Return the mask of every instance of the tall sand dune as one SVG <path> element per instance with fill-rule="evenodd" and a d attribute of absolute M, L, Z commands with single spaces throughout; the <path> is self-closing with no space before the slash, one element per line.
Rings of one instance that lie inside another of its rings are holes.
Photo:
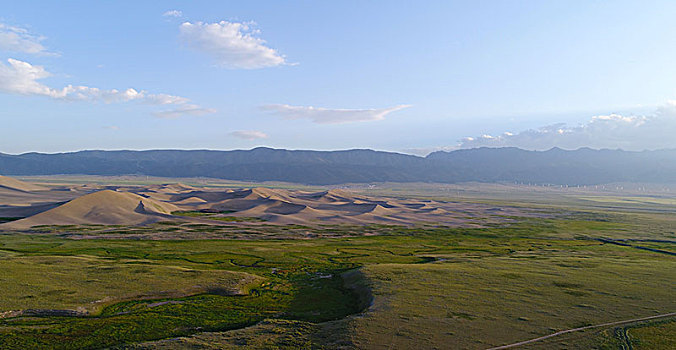
<path fill-rule="evenodd" d="M 13 178 L 0 175 L 0 187 L 12 190 L 20 191 L 25 192 L 40 191 L 44 191 L 48 190 L 48 188 L 18 180 Z"/>
<path fill-rule="evenodd" d="M 374 224 L 414 225 L 427 222 L 457 225 L 470 222 L 472 218 L 506 214 L 523 215 L 519 209 L 498 207 L 476 204 L 382 197 L 373 197 L 336 189 L 314 192 L 265 188 L 219 189 L 199 188 L 178 184 L 114 187 L 91 193 L 92 188 L 81 187 L 67 198 L 68 193 L 57 195 L 56 191 L 24 192 L 34 186 L 0 176 L 0 213 L 7 217 L 33 216 L 0 225 L 0 229 L 26 229 L 38 225 L 100 224 L 109 225 L 140 225 L 164 220 L 180 220 L 170 213 L 176 211 L 203 211 L 204 215 L 181 217 L 180 221 L 227 225 L 259 225 L 259 221 L 226 222 L 208 219 L 210 215 L 261 218 L 267 223 L 282 224 Z M 83 192 L 90 193 L 72 200 L 72 195 Z"/>
<path fill-rule="evenodd" d="M 209 202 L 197 197 L 189 197 L 172 203 L 172 204 L 180 206 L 183 205 L 189 205 L 191 206 L 204 204 Z"/>
<path fill-rule="evenodd" d="M 126 193 L 109 190 L 104 190 L 79 197 L 60 206 L 24 219 L 4 224 L 5 228 L 25 229 L 38 225 L 74 225 L 91 224 L 114 225 L 135 225 L 155 222 L 163 219 L 178 208 L 172 204 L 157 201 L 130 193 Z"/>
<path fill-rule="evenodd" d="M 333 189 L 325 191 L 308 193 L 301 193 L 297 194 L 296 198 L 302 199 L 311 200 L 323 203 L 344 202 L 352 202 L 357 199 L 350 192 L 342 190 L 336 189 Z"/>
<path fill-rule="evenodd" d="M 277 202 L 276 200 L 272 199 L 250 199 L 239 198 L 235 199 L 227 200 L 210 205 L 209 208 L 210 209 L 218 211 L 242 211 L 247 210 L 258 207 L 266 207 Z"/>
<path fill-rule="evenodd" d="M 199 198 L 207 202 L 213 203 L 220 202 L 233 199 L 239 199 L 244 198 L 252 194 L 252 190 L 239 190 L 215 191 L 197 190 L 174 195 L 171 197 L 171 201 L 180 201 L 192 197 Z"/>
<path fill-rule="evenodd" d="M 11 218 L 23 218 L 38 214 L 49 210 L 58 207 L 64 203 L 49 203 L 41 203 L 29 205 L 0 206 L 0 217 Z"/>
<path fill-rule="evenodd" d="M 196 190 L 196 188 L 192 186 L 187 185 L 180 183 L 175 183 L 171 184 L 166 184 L 158 185 L 153 188 L 152 189 L 159 192 L 170 193 L 184 193 L 194 191 Z"/>

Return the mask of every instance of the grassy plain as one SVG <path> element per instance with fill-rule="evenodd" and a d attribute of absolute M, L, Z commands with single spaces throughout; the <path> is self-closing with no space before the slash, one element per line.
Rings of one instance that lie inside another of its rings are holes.
<path fill-rule="evenodd" d="M 33 309 L 86 310 L 89 314 L 77 316 L 29 314 L 0 318 L 0 348 L 19 349 L 33 348 L 58 349 L 119 347 L 128 348 L 254 348 L 483 349 L 538 337 L 565 329 L 667 313 L 676 311 L 676 227 L 673 214 L 660 211 L 612 210 L 595 207 L 572 207 L 565 201 L 546 208 L 556 215 L 546 219 L 526 218 L 474 228 L 368 226 L 364 227 L 332 226 L 310 228 L 301 226 L 214 227 L 173 222 L 140 227 L 41 227 L 32 234 L 0 234 L 0 279 L 3 295 L 0 312 Z M 673 318 L 591 330 L 548 339 L 523 348 L 585 348 L 618 349 L 629 344 L 635 348 L 669 349 L 676 337 Z"/>
<path fill-rule="evenodd" d="M 641 350 L 646 349 L 672 349 L 676 348 L 676 337 L 674 336 L 676 333 L 676 321 L 670 322 L 661 322 L 645 326 L 639 326 L 630 328 L 628 332 L 634 347 Z"/>
<path fill-rule="evenodd" d="M 96 314 L 104 305 L 125 300 L 150 299 L 197 294 L 215 288 L 219 288 L 232 294 L 247 293 L 247 285 L 259 282 L 262 278 L 246 273 L 221 270 L 210 270 L 169 264 L 159 265 L 150 260 L 124 259 L 113 260 L 95 255 L 25 255 L 15 251 L 0 251 L 0 284 L 3 290 L 3 297 L 0 301 L 0 312 L 30 309 L 67 309 Z"/>

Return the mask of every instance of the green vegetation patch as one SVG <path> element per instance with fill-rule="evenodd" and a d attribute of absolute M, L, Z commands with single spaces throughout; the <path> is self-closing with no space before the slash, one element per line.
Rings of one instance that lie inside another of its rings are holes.
<path fill-rule="evenodd" d="M 0 318 L 0 347 L 17 349 L 110 347 L 163 340 L 162 344 L 207 339 L 225 347 L 246 344 L 292 349 L 300 347 L 417 348 L 487 348 L 533 338 L 571 328 L 675 311 L 676 259 L 671 255 L 600 241 L 600 236 L 611 239 L 644 229 L 633 236 L 665 249 L 672 249 L 669 222 L 656 222 L 650 227 L 607 218 L 567 218 L 523 220 L 475 228 L 369 226 L 361 227 L 280 227 L 263 225 L 247 233 L 247 239 L 201 239 L 165 240 L 143 239 L 69 239 L 53 235 L 0 235 L 0 276 L 3 287 L 3 310 L 42 309 L 91 310 L 90 303 L 119 289 L 121 294 L 86 316 L 39 315 Z M 199 225 L 174 224 L 145 226 L 137 230 L 148 233 L 178 227 L 198 232 L 210 228 Z M 552 347 L 572 348 L 570 338 L 550 339 Z M 288 239 L 299 232 L 330 238 L 312 239 Z M 242 327 L 251 326 L 266 333 L 259 338 Z M 601 340 L 591 337 L 586 348 L 600 347 Z M 243 293 L 236 296 L 228 285 L 238 287 Z M 345 317 L 366 309 L 370 310 L 359 317 Z M 183 290 L 181 294 L 160 294 L 167 290 Z M 671 328 L 658 331 L 670 334 Z M 190 293 L 197 284 L 201 289 Z"/>
<path fill-rule="evenodd" d="M 676 318 L 661 322 L 655 322 L 648 324 L 635 326 L 627 329 L 626 332 L 627 332 L 633 348 L 638 350 L 649 349 L 676 349 Z"/>
<path fill-rule="evenodd" d="M 168 264 L 158 264 L 150 260 L 118 258 L 114 259 L 92 256 L 98 253 L 106 253 L 104 248 L 99 251 L 89 250 L 90 255 L 63 256 L 53 255 L 16 255 L 11 258 L 0 259 L 0 283 L 3 295 L 0 299 L 0 312 L 13 310 L 36 309 L 77 309 L 95 314 L 104 306 L 120 300 L 158 298 L 170 296 L 181 296 L 201 293 L 214 286 L 229 290 L 234 294 L 246 292 L 247 285 L 261 281 L 260 277 L 242 272 L 208 269 Z"/>

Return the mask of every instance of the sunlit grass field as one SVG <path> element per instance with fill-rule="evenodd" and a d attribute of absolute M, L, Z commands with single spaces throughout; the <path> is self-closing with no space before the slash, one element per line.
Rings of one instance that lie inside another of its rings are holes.
<path fill-rule="evenodd" d="M 674 228 L 670 216 L 662 214 L 608 213 L 574 211 L 548 219 L 523 219 L 481 228 L 409 227 L 328 227 L 299 229 L 318 231 L 317 239 L 275 239 L 273 235 L 257 240 L 253 234 L 244 239 L 200 239 L 200 225 L 189 232 L 192 239 L 74 239 L 71 235 L 103 228 L 45 227 L 37 234 L 6 234 L 0 236 L 0 278 L 3 295 L 0 305 L 0 348 L 18 349 L 65 349 L 122 346 L 138 348 L 358 348 L 483 349 L 538 337 L 565 329 L 667 313 L 676 311 L 676 266 Z M 673 318 L 623 327 L 624 333 L 609 327 L 595 330 L 582 338 L 573 334 L 531 345 L 527 348 L 618 348 L 629 342 L 637 348 L 665 348 L 674 337 Z M 179 223 L 166 223 L 143 230 L 180 230 Z M 80 315 L 50 314 L 44 310 L 80 310 Z M 124 234 L 125 227 L 112 227 L 117 234 Z M 636 247 L 657 247 L 662 253 Z M 329 230 L 337 234 L 332 238 L 323 238 Z M 598 239 L 621 240 L 622 245 Z M 32 313 L 10 314 L 28 308 Z"/>
<path fill-rule="evenodd" d="M 69 309 L 96 314 L 102 306 L 113 302 L 125 300 L 146 299 L 197 294 L 215 288 L 226 290 L 233 294 L 247 293 L 247 285 L 261 281 L 261 277 L 241 272 L 195 268 L 169 264 L 160 265 L 150 260 L 126 259 L 112 259 L 101 257 L 82 255 L 25 255 L 13 252 L 5 252 L 0 260 L 0 283 L 4 294 L 0 301 L 0 311 L 32 309 Z"/>

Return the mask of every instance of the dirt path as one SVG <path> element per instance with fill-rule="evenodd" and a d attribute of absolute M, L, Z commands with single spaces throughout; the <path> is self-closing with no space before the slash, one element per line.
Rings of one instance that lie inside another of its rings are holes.
<path fill-rule="evenodd" d="M 493 350 L 506 349 L 528 344 L 536 342 L 557 336 L 578 331 L 596 328 L 618 325 L 628 323 L 643 321 L 659 318 L 674 316 L 676 316 L 676 311 L 671 313 L 663 314 L 647 317 L 635 319 L 612 322 L 595 325 L 588 326 L 565 330 L 554 333 L 544 336 L 528 340 L 506 345 L 490 348 L 486 350 Z"/>

